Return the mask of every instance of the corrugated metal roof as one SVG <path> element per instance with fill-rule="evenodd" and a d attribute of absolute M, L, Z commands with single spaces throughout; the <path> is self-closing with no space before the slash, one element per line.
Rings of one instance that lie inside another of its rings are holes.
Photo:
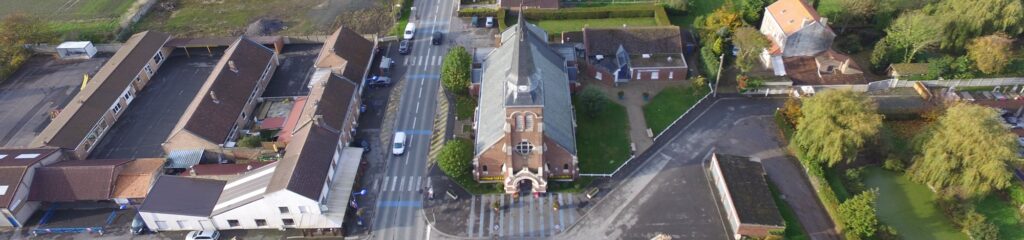
<path fill-rule="evenodd" d="M 186 150 L 174 150 L 169 153 L 167 159 L 167 164 L 165 168 L 189 168 L 200 163 L 203 158 L 204 150 L 202 149 L 188 149 Z"/>

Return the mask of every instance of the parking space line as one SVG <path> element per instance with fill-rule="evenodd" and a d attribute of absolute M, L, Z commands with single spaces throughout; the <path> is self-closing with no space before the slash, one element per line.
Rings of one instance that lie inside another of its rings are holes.
<path fill-rule="evenodd" d="M 505 222 L 505 211 L 501 211 L 500 210 L 498 218 L 499 216 L 498 223 L 499 223 L 498 234 L 499 237 L 504 237 L 504 228 L 511 226 L 510 224 L 506 225 Z M 505 208 L 505 196 L 501 194 L 500 199 L 500 205 Z"/>
<path fill-rule="evenodd" d="M 476 196 L 474 195 L 471 199 L 469 209 L 470 209 L 470 213 L 468 217 L 467 218 L 467 231 L 466 229 L 467 234 L 471 237 L 473 236 L 473 219 L 475 216 L 475 208 L 473 208 L 474 203 L 475 204 L 476 200 Z"/>
<path fill-rule="evenodd" d="M 478 230 L 477 232 L 478 236 L 482 237 L 483 235 L 484 228 L 485 222 L 484 223 L 486 213 L 488 212 L 485 210 L 487 195 L 483 195 L 485 196 L 481 196 L 479 220 Z"/>

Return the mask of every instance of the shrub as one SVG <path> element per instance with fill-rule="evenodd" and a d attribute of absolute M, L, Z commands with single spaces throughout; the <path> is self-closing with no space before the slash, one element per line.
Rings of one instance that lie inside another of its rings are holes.
<path fill-rule="evenodd" d="M 801 107 L 801 103 L 799 99 L 794 97 L 789 97 L 783 106 L 780 112 L 785 119 L 790 125 L 795 126 L 799 123 L 799 119 L 803 116 L 800 107 Z"/>
<path fill-rule="evenodd" d="M 601 91 L 593 87 L 588 87 L 579 93 L 580 109 L 587 115 L 590 117 L 596 117 L 600 115 L 608 101 L 604 95 Z"/>
<path fill-rule="evenodd" d="M 846 53 L 857 53 L 863 50 L 861 43 L 861 39 L 859 35 L 855 34 L 849 34 L 840 37 L 836 39 L 835 46 L 838 49 Z"/>
<path fill-rule="evenodd" d="M 654 10 L 654 15 L 656 23 L 659 26 L 667 26 L 672 25 L 665 8 L 661 6 L 656 6 Z"/>
<path fill-rule="evenodd" d="M 475 15 L 481 17 L 485 17 L 489 16 L 492 17 L 497 17 L 498 13 L 503 11 L 499 9 L 485 8 L 466 8 L 458 11 L 457 16 L 460 17 L 470 17 Z"/>
<path fill-rule="evenodd" d="M 702 75 L 698 75 L 691 80 L 691 87 L 695 89 L 699 89 L 706 88 L 708 83 L 707 84 L 707 79 Z"/>
<path fill-rule="evenodd" d="M 902 172 L 905 170 L 905 166 L 904 162 L 897 157 L 892 153 L 890 153 L 883 164 L 883 169 L 895 172 Z"/>
<path fill-rule="evenodd" d="M 860 237 L 868 237 L 872 236 L 876 233 L 879 222 L 875 213 L 875 203 L 877 196 L 877 191 L 871 190 L 857 195 L 843 203 L 839 207 L 839 213 L 847 228 L 849 234 L 854 234 Z"/>
<path fill-rule="evenodd" d="M 445 174 L 454 179 L 463 179 L 472 178 L 472 168 L 473 146 L 469 141 L 462 139 L 453 139 L 445 144 L 440 151 L 437 157 L 439 166 Z"/>
<path fill-rule="evenodd" d="M 713 46 L 705 44 L 701 47 L 700 51 L 702 63 L 701 64 L 703 70 L 706 76 L 713 81 L 717 80 L 718 70 L 720 64 L 718 55 L 714 53 Z"/>
<path fill-rule="evenodd" d="M 468 94 L 468 90 L 470 83 L 470 79 L 471 57 L 467 50 L 460 46 L 458 46 L 451 49 L 446 55 L 442 64 L 441 75 L 441 80 L 442 84 L 447 90 L 459 95 L 463 95 Z"/>
<path fill-rule="evenodd" d="M 247 136 L 243 136 L 238 142 L 239 147 L 252 148 L 260 147 L 260 145 L 261 139 L 258 137 L 260 136 L 245 135 Z"/>
<path fill-rule="evenodd" d="M 999 228 L 987 220 L 984 215 L 981 214 L 974 211 L 969 211 L 964 222 L 964 229 L 971 238 L 975 240 L 995 240 L 999 239 Z"/>

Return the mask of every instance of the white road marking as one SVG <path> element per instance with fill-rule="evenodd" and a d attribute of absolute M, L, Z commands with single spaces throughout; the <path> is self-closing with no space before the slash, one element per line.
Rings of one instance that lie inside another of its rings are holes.
<path fill-rule="evenodd" d="M 409 64 L 409 58 L 404 58 L 404 62 L 403 65 L 406 66 Z"/>
<path fill-rule="evenodd" d="M 405 177 L 402 177 L 402 179 L 398 180 L 399 186 L 397 189 L 397 191 L 403 191 L 405 184 L 405 180 L 404 182 Z"/>
<path fill-rule="evenodd" d="M 471 238 L 473 235 L 473 220 L 475 212 L 475 208 L 473 208 L 474 205 L 476 201 L 476 196 L 474 195 L 471 200 L 470 203 L 471 205 L 469 206 L 470 212 L 469 216 L 467 219 L 467 233 Z"/>
<path fill-rule="evenodd" d="M 415 185 L 417 190 L 420 189 L 421 189 L 421 183 L 422 177 L 417 177 L 416 180 L 416 185 Z"/>
<path fill-rule="evenodd" d="M 416 107 L 414 113 L 418 113 L 420 106 L 420 102 L 417 102 Z"/>
<path fill-rule="evenodd" d="M 392 181 L 390 186 L 390 190 L 388 191 L 394 191 L 395 186 L 397 185 L 396 182 L 398 179 L 398 177 L 392 177 L 391 181 Z"/>

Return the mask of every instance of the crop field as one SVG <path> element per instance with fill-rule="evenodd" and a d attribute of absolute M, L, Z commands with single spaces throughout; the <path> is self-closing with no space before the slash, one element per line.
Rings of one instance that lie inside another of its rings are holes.
<path fill-rule="evenodd" d="M 390 24 L 380 24 L 394 22 L 390 1 L 372 0 L 179 0 L 172 3 L 154 7 L 135 27 L 134 31 L 157 30 L 180 36 L 201 37 L 210 36 L 226 36 L 239 35 L 244 33 L 298 35 L 323 35 L 330 34 L 338 26 L 342 24 L 352 27 L 358 32 L 371 33 L 389 30 Z"/>

